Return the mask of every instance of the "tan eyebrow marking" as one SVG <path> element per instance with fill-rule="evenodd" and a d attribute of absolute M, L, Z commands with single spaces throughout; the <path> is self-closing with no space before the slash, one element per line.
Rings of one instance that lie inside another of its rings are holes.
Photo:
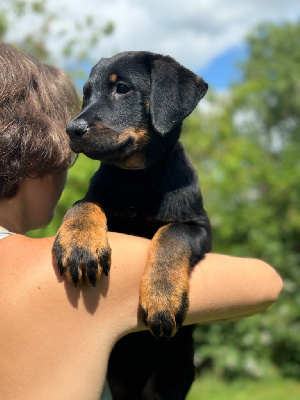
<path fill-rule="evenodd" d="M 115 83 L 117 79 L 117 74 L 113 73 L 115 74 L 111 74 L 109 78 L 109 81 L 113 83 Z"/>

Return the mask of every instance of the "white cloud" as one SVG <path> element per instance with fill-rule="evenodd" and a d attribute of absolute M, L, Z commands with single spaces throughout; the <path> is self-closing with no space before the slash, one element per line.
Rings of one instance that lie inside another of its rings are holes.
<path fill-rule="evenodd" d="M 91 14 L 99 24 L 103 25 L 108 21 L 112 21 L 115 25 L 115 32 L 112 36 L 101 39 L 93 55 L 95 62 L 102 57 L 107 57 L 119 51 L 132 50 L 147 50 L 170 55 L 191 69 L 197 69 L 205 66 L 215 57 L 233 46 L 240 44 L 251 27 L 262 21 L 270 21 L 295 20 L 300 17 L 300 2 L 296 0 L 243 0 L 153 0 L 149 1 L 137 0 L 85 0 L 81 2 L 75 2 L 71 0 L 50 0 L 48 6 L 56 12 L 60 10 L 61 19 L 56 25 L 57 30 L 63 27 L 71 34 L 76 28 L 76 21 L 80 21 L 86 15 Z M 8 39 L 34 29 L 34 24 L 27 22 L 27 26 L 21 25 L 16 29 L 12 29 Z M 54 55 L 59 43 L 56 36 L 54 41 L 48 44 Z"/>

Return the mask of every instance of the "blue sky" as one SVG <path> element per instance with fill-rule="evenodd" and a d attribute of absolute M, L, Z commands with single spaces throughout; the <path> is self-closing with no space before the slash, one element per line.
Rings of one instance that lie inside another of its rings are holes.
<path fill-rule="evenodd" d="M 245 45 L 240 45 L 228 49 L 213 59 L 204 67 L 196 71 L 210 86 L 219 91 L 223 91 L 227 90 L 231 83 L 239 81 L 242 77 L 241 72 L 237 65 L 240 61 L 241 62 L 246 59 L 247 55 L 247 50 Z"/>

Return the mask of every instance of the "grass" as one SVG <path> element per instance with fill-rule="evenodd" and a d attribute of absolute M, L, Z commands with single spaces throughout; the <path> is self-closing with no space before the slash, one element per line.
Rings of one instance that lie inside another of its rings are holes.
<path fill-rule="evenodd" d="M 273 379 L 256 381 L 238 380 L 231 383 L 222 381 L 210 376 L 207 376 L 195 381 L 186 400 L 228 400 L 226 399 L 235 400 L 300 400 L 300 382 L 286 379 Z"/>

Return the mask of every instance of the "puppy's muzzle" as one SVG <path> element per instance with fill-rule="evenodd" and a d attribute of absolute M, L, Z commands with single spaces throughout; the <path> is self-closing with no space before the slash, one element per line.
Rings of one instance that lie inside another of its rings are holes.
<path fill-rule="evenodd" d="M 87 133 L 89 129 L 89 126 L 86 120 L 82 119 L 75 119 L 69 123 L 66 129 L 68 135 L 72 138 L 72 136 L 79 137 L 81 137 Z"/>

